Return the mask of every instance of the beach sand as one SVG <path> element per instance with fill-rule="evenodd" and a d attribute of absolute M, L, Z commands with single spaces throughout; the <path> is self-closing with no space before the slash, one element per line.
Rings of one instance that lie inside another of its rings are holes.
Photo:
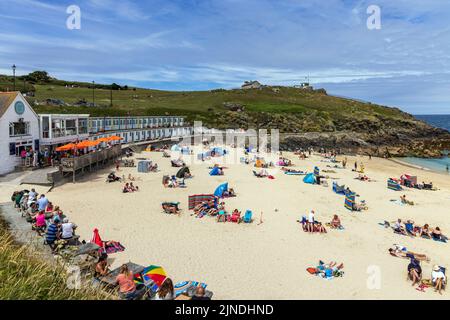
<path fill-rule="evenodd" d="M 258 179 L 252 175 L 253 165 L 229 164 L 224 176 L 212 177 L 208 175 L 210 162 L 189 164 L 194 178 L 186 180 L 188 188 L 166 189 L 161 184 L 163 174 L 175 174 L 179 168 L 171 168 L 169 159 L 156 152 L 143 152 L 134 158 L 147 158 L 157 162 L 161 171 L 157 173 L 137 173 L 137 168 L 121 168 L 119 176 L 131 174 L 139 179 L 133 183 L 141 188 L 139 192 L 128 194 L 121 193 L 122 183 L 105 183 L 106 176 L 113 168 L 106 169 L 85 177 L 75 184 L 69 183 L 56 188 L 48 194 L 49 199 L 63 210 L 79 227 L 77 231 L 83 239 L 90 240 L 93 228 L 98 228 L 103 239 L 120 241 L 126 248 L 124 252 L 110 255 L 112 267 L 118 267 L 122 263 L 130 261 L 144 265 L 156 264 L 164 267 L 169 276 L 176 282 L 187 280 L 205 281 L 214 293 L 214 299 L 449 299 L 448 291 L 440 295 L 430 288 L 424 293 L 416 290 L 406 281 L 408 260 L 389 256 L 387 249 L 395 243 L 405 245 L 410 251 L 427 254 L 432 260 L 428 263 L 422 263 L 424 278 L 429 278 L 434 264 L 450 267 L 450 245 L 434 241 L 397 235 L 379 225 L 384 220 L 393 221 L 398 218 L 411 219 L 421 225 L 439 226 L 445 235 L 450 235 L 450 178 L 446 175 L 406 167 L 392 161 L 377 158 L 357 157 L 358 162 L 363 161 L 366 174 L 377 182 L 363 182 L 354 179 L 358 174 L 351 171 L 355 158 L 348 157 L 348 169 L 335 169 L 336 173 L 327 174 L 354 190 L 368 203 L 369 210 L 353 214 L 344 208 L 344 196 L 332 192 L 332 179 L 328 179 L 329 188 L 302 183 L 303 176 L 288 176 L 279 171 L 274 173 L 275 179 Z M 253 210 L 255 222 L 251 224 L 218 223 L 214 218 L 206 217 L 198 220 L 188 212 L 188 195 L 207 193 L 213 193 L 216 187 L 226 181 L 237 192 L 237 197 L 225 200 L 227 211 L 237 208 L 243 212 L 248 209 Z M 316 210 L 316 220 L 329 223 L 334 213 L 339 215 L 346 230 L 339 231 L 327 228 L 328 234 L 310 234 L 303 232 L 297 220 L 312 209 Z M 387 177 L 398 177 L 404 173 L 417 174 L 419 181 L 433 182 L 439 191 L 423 191 L 410 189 L 398 192 L 386 188 Z M 345 276 L 328 281 L 307 273 L 305 268 L 317 266 L 318 260 L 344 262 Z M 291 153 L 282 153 L 294 162 L 294 168 L 311 172 L 316 165 L 323 169 L 332 164 L 325 162 L 317 155 L 302 161 Z M 161 211 L 162 201 L 179 201 L 183 210 L 181 216 L 167 215 Z M 0 202 L 8 201 L 12 191 L 19 188 L 13 182 L 1 184 Z M 401 206 L 388 200 L 399 198 L 403 193 L 418 205 Z M 380 288 L 371 286 L 373 272 L 379 272 Z M 261 210 L 263 214 L 263 223 L 258 226 Z M 36 187 L 37 191 L 43 193 L 47 188 Z"/>

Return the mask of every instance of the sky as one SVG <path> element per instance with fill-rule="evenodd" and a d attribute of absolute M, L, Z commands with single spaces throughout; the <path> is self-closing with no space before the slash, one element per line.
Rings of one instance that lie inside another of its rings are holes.
<path fill-rule="evenodd" d="M 314 87 L 325 88 L 329 94 L 354 98 L 399 108 L 412 114 L 450 114 L 450 1 L 444 0 L 181 0 L 0 0 L 0 74 L 12 74 L 11 65 L 17 65 L 17 74 L 25 74 L 35 70 L 45 70 L 52 76 L 63 80 L 93 81 L 167 90 L 207 90 L 217 88 L 237 88 L 246 80 L 256 80 L 269 85 L 294 85 L 305 81 L 307 76 Z M 366 22 L 373 14 L 366 11 L 371 4 L 380 7 L 380 29 L 369 29 Z M 80 7 L 80 29 L 69 29 L 66 24 L 71 15 L 66 10 L 73 5 Z"/>

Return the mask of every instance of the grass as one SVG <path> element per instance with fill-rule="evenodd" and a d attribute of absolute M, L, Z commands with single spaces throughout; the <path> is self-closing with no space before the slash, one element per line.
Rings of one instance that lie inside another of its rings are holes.
<path fill-rule="evenodd" d="M 255 113 L 266 113 L 268 120 L 279 119 L 278 115 L 284 117 L 284 122 L 289 121 L 286 117 L 292 116 L 292 120 L 296 130 L 310 131 L 308 123 L 327 124 L 327 130 L 339 131 L 349 129 L 343 124 L 356 120 L 366 120 L 376 122 L 379 126 L 383 126 L 383 120 L 388 119 L 403 122 L 417 122 L 414 118 L 398 109 L 349 99 L 332 96 L 320 91 L 310 91 L 289 87 L 266 87 L 262 89 L 242 90 L 180 91 L 167 91 L 137 88 L 130 88 L 126 90 L 112 90 L 113 101 L 111 107 L 111 92 L 105 85 L 97 84 L 95 91 L 95 102 L 98 107 L 52 106 L 43 105 L 46 99 L 59 99 L 68 104 L 73 104 L 81 100 L 93 101 L 92 83 L 75 83 L 75 89 L 64 85 L 72 83 L 54 79 L 46 83 L 34 84 L 35 97 L 28 97 L 30 103 L 38 102 L 42 104 L 34 107 L 38 113 L 86 113 L 92 116 L 159 115 L 174 115 L 185 116 L 188 122 L 195 120 L 201 120 L 207 125 L 213 126 L 222 124 L 226 127 L 233 127 L 236 118 L 235 113 L 230 112 L 223 106 L 226 102 L 244 105 L 245 109 L 243 114 L 254 120 Z M 280 121 L 271 121 L 273 127 L 278 127 L 283 131 L 289 130 L 288 126 Z M 12 80 L 8 77 L 0 76 L 0 88 Z M 230 114 L 231 119 L 227 120 Z"/>
<path fill-rule="evenodd" d="M 65 269 L 60 265 L 54 265 L 44 260 L 37 254 L 25 245 L 21 245 L 15 242 L 8 229 L 7 223 L 0 218 L 0 300 L 92 300 L 107 299 L 105 293 L 101 291 L 88 288 L 84 288 L 77 290 L 69 289 L 66 284 L 67 278 Z"/>

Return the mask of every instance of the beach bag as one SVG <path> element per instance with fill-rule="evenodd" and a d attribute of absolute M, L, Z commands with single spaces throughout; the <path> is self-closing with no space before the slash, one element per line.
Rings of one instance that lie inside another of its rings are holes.
<path fill-rule="evenodd" d="M 307 272 L 311 274 L 315 274 L 318 273 L 318 269 L 316 268 L 310 267 L 306 269 Z"/>

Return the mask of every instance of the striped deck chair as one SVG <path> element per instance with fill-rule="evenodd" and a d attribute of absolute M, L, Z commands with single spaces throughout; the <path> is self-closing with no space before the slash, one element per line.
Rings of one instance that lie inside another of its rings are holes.
<path fill-rule="evenodd" d="M 399 191 L 403 190 L 403 189 L 399 182 L 396 181 L 392 179 L 388 179 L 387 184 L 388 189 L 394 190 L 395 191 Z"/>
<path fill-rule="evenodd" d="M 345 200 L 345 204 L 344 204 L 346 209 L 353 211 L 354 206 L 356 199 L 356 193 L 352 192 L 348 192 L 350 193 L 346 193 Z"/>
<path fill-rule="evenodd" d="M 198 204 L 200 204 L 213 200 L 215 200 L 215 196 L 212 194 L 203 194 L 199 195 L 193 195 L 188 197 L 188 204 L 189 210 L 193 210 Z"/>

